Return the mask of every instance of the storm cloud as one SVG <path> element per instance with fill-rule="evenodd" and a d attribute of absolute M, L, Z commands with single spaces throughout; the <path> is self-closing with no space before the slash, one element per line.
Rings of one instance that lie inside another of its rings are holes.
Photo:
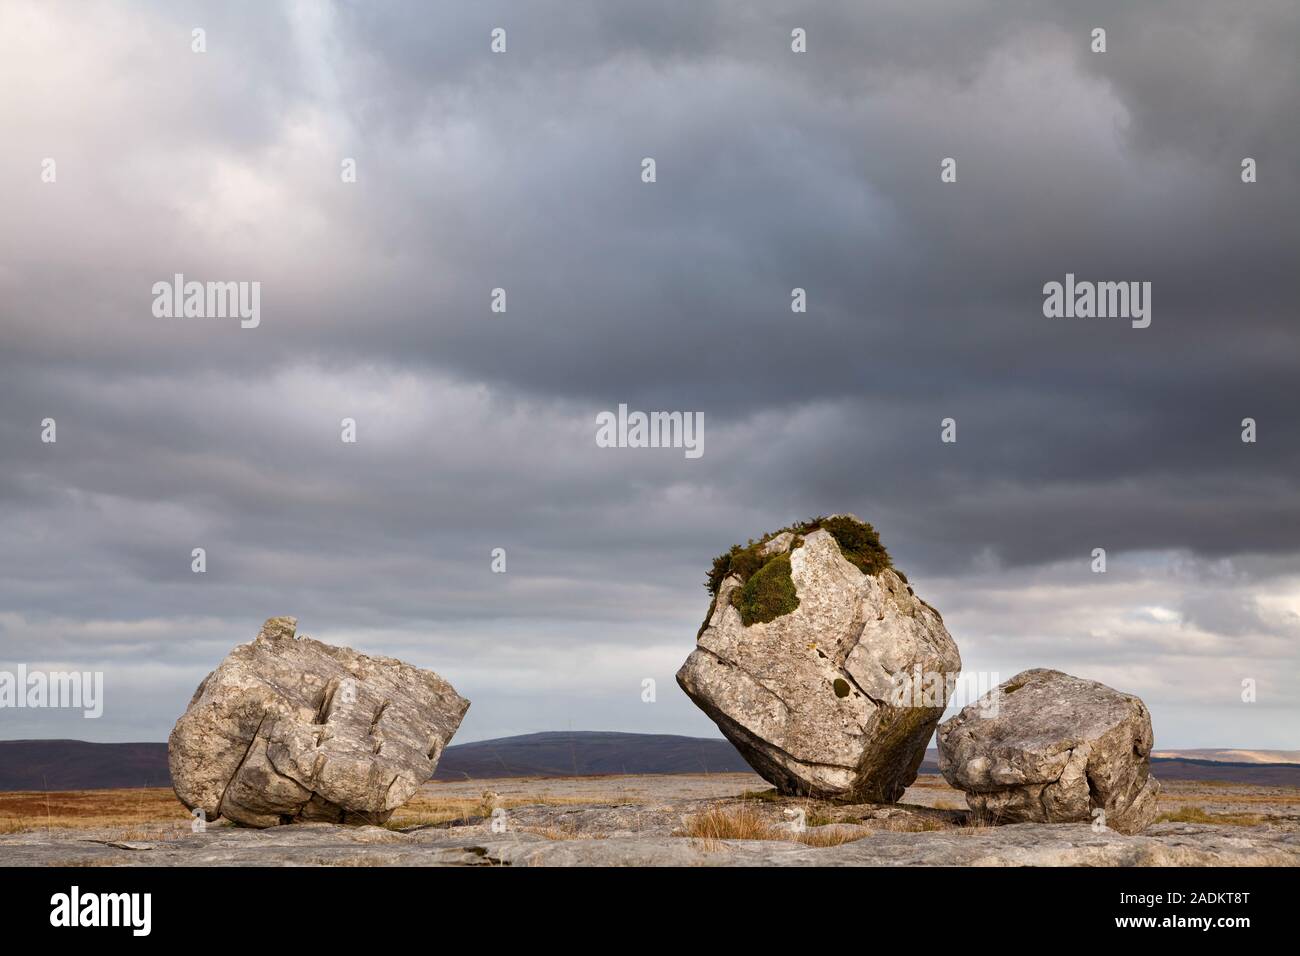
<path fill-rule="evenodd" d="M 703 571 L 729 544 L 814 514 L 850 510 L 872 522 L 921 595 L 941 609 L 971 671 L 1054 666 L 1144 695 L 1162 746 L 1296 747 L 1300 594 L 1297 259 L 1300 235 L 1299 11 L 1293 3 L 977 3 L 547 2 L 520 3 L 3 5 L 0 31 L 0 664 L 105 670 L 105 717 L 91 722 L 58 711 L 2 713 L 2 736 L 162 739 L 204 673 L 271 614 L 296 614 L 304 633 L 435 667 L 474 702 L 458 740 L 564 728 L 714 733 L 671 682 L 707 607 Z M 596 415 L 619 406 L 703 413 L 706 454 L 596 447 Z M 1152 282 L 1152 323 L 1043 317 L 1042 285 L 1065 277 Z M 150 287 L 179 273 L 196 280 L 260 281 L 262 320 L 155 318 Z M 489 52 L 492 28 L 507 29 L 507 53 Z M 1242 157 L 1258 161 L 1258 182 L 1241 182 Z M 1092 28 L 1107 29 L 1108 51 L 1090 52 Z M 808 53 L 790 52 L 793 28 L 807 30 Z M 491 549 L 506 549 L 508 572 L 491 573 Z M 208 572 L 191 573 L 192 548 L 207 550 Z M 357 443 L 340 442 L 341 419 L 357 421 Z M 939 181 L 943 158 L 957 159 L 957 182 Z M 1258 421 L 1258 442 L 1240 441 L 1244 417 Z M 794 287 L 807 290 L 807 313 L 790 311 Z M 492 289 L 508 291 L 507 312 L 490 311 Z M 939 441 L 946 417 L 957 420 L 957 443 Z M 57 443 L 40 441 L 44 418 L 57 420 Z M 642 158 L 655 158 L 657 182 L 641 182 Z M 1096 547 L 1108 552 L 1106 575 L 1089 568 Z M 206 53 L 191 52 L 193 28 L 206 30 Z M 1258 682 L 1258 701 L 1241 701 L 1242 680 Z M 657 701 L 642 702 L 642 679 L 657 681 Z"/>

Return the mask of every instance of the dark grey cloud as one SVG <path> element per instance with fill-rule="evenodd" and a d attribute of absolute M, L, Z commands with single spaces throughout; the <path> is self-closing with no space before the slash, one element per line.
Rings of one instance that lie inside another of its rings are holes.
<path fill-rule="evenodd" d="M 0 244 L 0 660 L 98 660 L 138 704 L 108 713 L 101 734 L 159 736 L 205 668 L 271 613 L 298 613 L 307 631 L 409 656 L 446 672 L 477 700 L 466 734 L 547 728 L 557 712 L 576 726 L 708 730 L 670 685 L 704 608 L 699 584 L 710 557 L 732 542 L 813 513 L 851 509 L 877 523 L 900 564 L 943 609 L 972 667 L 1074 664 L 1145 688 L 1171 713 L 1178 744 L 1265 743 L 1264 709 L 1228 721 L 1243 737 L 1217 741 L 1189 708 L 1196 675 L 1260 668 L 1291 675 L 1298 596 L 1295 277 L 1300 150 L 1294 118 L 1300 12 L 1287 3 L 1011 4 L 556 3 L 517 4 L 11 6 L 0 17 L 0 78 L 4 82 Z M 173 275 L 262 281 L 263 324 L 154 319 L 149 287 Z M 595 448 L 594 414 L 618 405 L 703 411 L 706 455 Z M 1065 275 L 1153 282 L 1153 325 L 1043 318 L 1040 287 Z M 1182 561 L 1233 563 L 1229 586 L 1167 573 Z M 1162 635 L 1171 625 L 1219 646 L 1192 662 Z M 1123 578 L 1100 590 L 1086 560 L 1103 545 Z M 1122 621 L 1115 639 L 1088 645 L 1088 620 Z M 660 703 L 640 704 L 641 677 L 660 679 Z M 337 441 L 343 416 L 359 420 L 358 445 Z M 1260 182 L 1240 183 L 1240 157 L 1259 160 Z M 37 441 L 44 416 L 59 420 L 58 445 Z M 510 572 L 489 573 L 491 548 L 507 547 Z M 209 549 L 209 573 L 190 574 L 193 546 Z M 1088 52 L 1091 27 L 1108 29 L 1108 53 Z M 494 26 L 508 29 L 508 54 L 487 52 Z M 488 293 L 506 287 L 509 313 L 489 314 Z M 1244 416 L 1259 420 L 1259 444 L 1238 441 Z M 958 158 L 958 184 L 938 182 L 944 156 Z M 809 313 L 788 311 L 793 286 L 808 289 Z M 794 26 L 808 29 L 809 53 L 788 52 Z M 938 442 L 943 417 L 958 419 L 958 444 Z M 641 157 L 657 159 L 659 182 L 639 182 Z M 189 52 L 191 27 L 207 29 L 208 53 Z M 357 159 L 359 182 L 339 182 L 341 158 Z M 56 185 L 37 178 L 45 156 L 59 161 Z"/>

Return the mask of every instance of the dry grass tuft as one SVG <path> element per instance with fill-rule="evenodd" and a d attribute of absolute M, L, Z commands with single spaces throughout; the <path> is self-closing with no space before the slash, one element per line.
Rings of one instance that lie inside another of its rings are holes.
<path fill-rule="evenodd" d="M 747 803 L 731 808 L 715 807 L 687 819 L 679 835 L 707 840 L 784 840 L 790 835 L 773 826 L 753 807 Z"/>
<path fill-rule="evenodd" d="M 868 834 L 862 832 L 846 826 L 828 826 L 815 829 L 806 830 L 793 836 L 797 841 L 811 847 L 822 848 L 835 846 L 865 838 Z"/>
<path fill-rule="evenodd" d="M 753 804 L 744 803 L 731 807 L 715 807 L 687 819 L 682 828 L 674 835 L 702 840 L 706 850 L 717 849 L 721 840 L 751 840 L 797 842 L 813 847 L 823 848 L 837 845 L 863 838 L 864 834 L 850 827 L 828 826 L 810 821 L 810 828 L 797 831 L 771 824 Z"/>
<path fill-rule="evenodd" d="M 1266 822 L 1266 817 L 1250 814 L 1213 814 L 1208 812 L 1201 806 L 1186 806 L 1172 812 L 1161 813 L 1155 822 L 1165 822 L 1228 825 L 1255 826 Z"/>

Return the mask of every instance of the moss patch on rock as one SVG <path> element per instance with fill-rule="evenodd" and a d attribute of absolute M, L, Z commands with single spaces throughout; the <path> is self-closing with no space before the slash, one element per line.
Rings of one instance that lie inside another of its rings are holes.
<path fill-rule="evenodd" d="M 763 554 L 763 548 L 769 541 L 787 529 L 782 529 L 765 536 L 757 541 L 750 539 L 746 545 L 733 545 L 731 549 L 715 558 L 706 580 L 705 587 L 712 594 L 716 595 L 724 579 L 733 573 L 739 576 L 742 582 L 746 582 L 773 557 Z"/>
<path fill-rule="evenodd" d="M 803 545 L 803 536 L 819 529 L 824 529 L 835 539 L 844 557 L 867 574 L 877 574 L 887 568 L 892 568 L 892 561 L 872 525 L 846 516 L 826 517 L 822 516 L 776 530 L 757 540 L 751 539 L 744 545 L 735 545 L 728 551 L 715 558 L 706 579 L 705 586 L 710 594 L 716 595 L 724 579 L 731 574 L 737 574 L 744 584 L 773 557 L 763 554 L 763 549 L 768 542 L 787 531 L 793 534 L 792 550 Z"/>
<path fill-rule="evenodd" d="M 786 552 L 772 557 L 748 578 L 743 586 L 732 592 L 732 603 L 740 613 L 743 625 L 747 626 L 757 623 L 764 623 L 795 610 L 800 605 L 792 579 L 790 558 Z"/>
<path fill-rule="evenodd" d="M 846 516 L 817 519 L 817 526 L 829 532 L 836 540 L 844 557 L 868 575 L 874 575 L 892 567 L 892 562 L 877 533 L 871 525 Z"/>
<path fill-rule="evenodd" d="M 715 599 L 723 581 L 734 573 L 742 583 L 731 595 L 731 603 L 740 611 L 744 625 L 772 620 L 797 608 L 799 603 L 792 579 L 789 552 L 770 556 L 763 551 L 771 540 L 786 532 L 792 533 L 791 551 L 802 546 L 804 536 L 818 529 L 827 531 L 837 543 L 843 556 L 865 574 L 877 574 L 892 567 L 892 562 L 872 525 L 847 516 L 818 517 L 770 532 L 757 540 L 751 539 L 744 545 L 737 545 L 715 558 L 706 578 L 705 587 Z"/>

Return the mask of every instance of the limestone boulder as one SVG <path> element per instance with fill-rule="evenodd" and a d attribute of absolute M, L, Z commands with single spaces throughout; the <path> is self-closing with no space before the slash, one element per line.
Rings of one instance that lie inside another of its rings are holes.
<path fill-rule="evenodd" d="M 966 792 L 968 806 L 992 822 L 1080 822 L 1098 819 L 1123 834 L 1139 833 L 1155 819 L 1159 784 L 1149 772 L 1153 735 L 1149 711 L 1138 697 L 1051 669 L 1032 669 L 1019 673 L 941 725 L 938 731 L 940 770 L 951 785 Z"/>
<path fill-rule="evenodd" d="M 208 821 L 222 817 L 252 828 L 311 821 L 352 824 L 382 824 L 429 779 L 470 705 L 440 675 L 391 658 L 369 656 L 296 635 L 295 617 L 268 619 L 254 641 L 239 646 L 202 682 L 169 737 L 169 763 L 175 791 L 187 808 L 201 809 Z"/>
<path fill-rule="evenodd" d="M 916 596 L 904 577 L 894 569 L 872 529 L 851 515 L 838 515 L 782 530 L 719 558 L 709 579 L 716 593 L 692 653 L 677 674 L 678 683 L 759 773 L 783 793 L 859 802 L 895 802 L 914 779 L 960 669 L 959 653 L 938 612 Z"/>

